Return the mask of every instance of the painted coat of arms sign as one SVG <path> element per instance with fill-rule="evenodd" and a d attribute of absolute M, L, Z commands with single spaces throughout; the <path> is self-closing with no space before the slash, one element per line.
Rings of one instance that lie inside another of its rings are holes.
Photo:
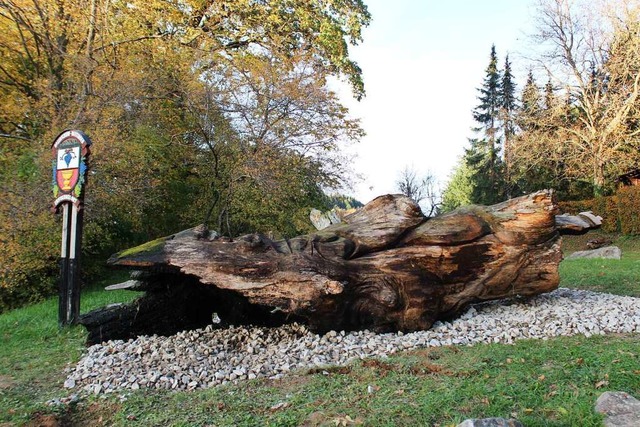
<path fill-rule="evenodd" d="M 52 147 L 54 160 L 53 161 L 53 192 L 55 199 L 54 206 L 57 207 L 64 202 L 69 202 L 77 204 L 81 196 L 87 168 L 86 161 L 91 143 L 86 134 L 76 130 L 68 130 L 60 134 L 56 139 Z"/>
<path fill-rule="evenodd" d="M 53 165 L 52 183 L 54 198 L 54 212 L 62 211 L 62 238 L 60 263 L 61 275 L 59 301 L 59 325 L 62 326 L 76 323 L 79 317 L 80 297 L 80 271 L 79 256 L 81 252 L 83 213 L 82 209 L 84 184 L 86 183 L 87 159 L 90 153 L 89 147 L 91 142 L 87 135 L 77 130 L 66 130 L 57 137 L 52 145 Z"/>

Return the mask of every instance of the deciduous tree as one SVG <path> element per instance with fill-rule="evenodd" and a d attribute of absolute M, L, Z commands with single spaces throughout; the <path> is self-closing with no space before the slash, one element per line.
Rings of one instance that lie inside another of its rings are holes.
<path fill-rule="evenodd" d="M 396 187 L 398 191 L 413 200 L 420 205 L 426 217 L 430 217 L 437 213 L 440 203 L 435 177 L 430 172 L 420 178 L 415 169 L 406 165 L 396 182 Z"/>
<path fill-rule="evenodd" d="M 569 105 L 564 107 L 564 111 L 556 115 L 554 135 L 550 142 L 535 148 L 537 158 L 545 162 L 556 153 L 561 153 L 566 175 L 572 179 L 588 181 L 593 187 L 594 194 L 601 194 L 612 184 L 615 177 L 640 161 L 640 141 L 638 137 L 639 130 L 636 125 L 638 118 L 638 96 L 640 89 L 640 69 L 638 58 L 640 51 L 640 6 L 635 2 L 609 0 L 595 3 L 591 1 L 542 0 L 538 10 L 538 31 L 537 40 L 546 50 L 540 61 L 548 69 L 558 86 L 566 88 Z"/>
<path fill-rule="evenodd" d="M 50 174 L 49 146 L 55 135 L 65 128 L 81 128 L 94 139 L 92 172 L 87 202 L 85 250 L 97 253 L 110 244 L 126 245 L 180 228 L 204 216 L 216 197 L 225 197 L 227 208 L 213 214 L 225 219 L 234 208 L 260 202 L 249 197 L 268 197 L 280 189 L 277 207 L 288 201 L 307 203 L 306 195 L 316 195 L 340 173 L 326 165 L 337 159 L 341 140 L 357 136 L 361 129 L 323 85 L 328 74 L 348 79 L 358 99 L 364 94 L 360 68 L 349 56 L 349 46 L 360 41 L 362 29 L 371 17 L 361 0 L 326 2 L 319 0 L 204 0 L 112 2 L 108 0 L 0 0 L 0 101 L 0 185 L 17 196 L 16 203 L 30 206 L 31 222 L 45 221 L 47 230 L 55 230 L 49 217 L 40 214 L 48 210 L 47 184 Z M 239 76 L 251 72 L 235 96 L 244 102 L 244 111 L 230 112 L 233 87 L 217 86 L 211 76 Z M 39 182 L 38 200 L 29 197 L 32 182 Z M 0 252 L 7 245 L 21 245 L 17 240 L 0 242 Z M 246 114 L 252 125 L 242 127 L 240 114 Z M 4 203 L 0 208 L 0 217 L 12 215 Z M 41 256 L 55 258 L 55 248 Z M 265 159 L 278 159 L 267 166 Z M 277 87 L 271 83 L 282 77 Z"/>

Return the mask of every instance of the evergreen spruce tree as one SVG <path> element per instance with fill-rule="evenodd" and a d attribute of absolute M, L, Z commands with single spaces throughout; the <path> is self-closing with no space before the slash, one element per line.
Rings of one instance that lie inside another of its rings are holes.
<path fill-rule="evenodd" d="M 524 131 L 534 130 L 538 125 L 538 121 L 541 111 L 541 97 L 540 90 L 536 83 L 532 70 L 529 70 L 526 83 L 522 91 L 521 103 L 522 107 L 518 115 L 518 126 Z"/>
<path fill-rule="evenodd" d="M 516 149 L 519 153 L 526 152 L 531 143 L 540 143 L 544 138 L 548 125 L 545 115 L 543 95 L 536 81 L 532 70 L 529 70 L 525 84 L 522 90 L 520 102 L 521 106 L 517 115 L 517 123 L 520 131 L 515 141 L 517 145 Z M 513 179 L 516 183 L 519 192 L 528 193 L 549 187 L 552 171 L 549 162 L 537 163 L 533 164 L 525 157 L 518 155 L 514 164 Z"/>
<path fill-rule="evenodd" d="M 541 173 L 541 167 L 533 167 L 528 160 L 522 158 L 522 151 L 526 152 L 528 147 L 532 140 L 538 140 L 539 130 L 544 126 L 541 121 L 543 113 L 542 108 L 542 95 L 534 77 L 532 69 L 528 73 L 526 81 L 521 93 L 520 103 L 521 107 L 517 114 L 517 124 L 519 129 L 519 133 L 515 139 L 514 150 L 518 152 L 514 157 L 513 168 L 511 178 L 516 184 L 518 193 L 527 193 L 538 188 L 539 183 L 546 178 L 546 173 Z"/>
<path fill-rule="evenodd" d="M 515 121 L 514 119 L 518 108 L 516 94 L 516 85 L 514 81 L 514 77 L 511 70 L 511 64 L 507 55 L 502 75 L 501 88 L 501 105 L 503 112 L 503 131 L 506 139 L 507 134 L 512 138 L 515 133 Z"/>
<path fill-rule="evenodd" d="M 503 163 L 500 158 L 501 142 L 499 131 L 500 115 L 503 100 L 501 74 L 498 68 L 498 60 L 494 44 L 491 49 L 490 60 L 483 83 L 482 87 L 478 89 L 480 93 L 478 97 L 480 103 L 473 111 L 473 117 L 479 126 L 473 129 L 480 137 L 470 139 L 470 148 L 465 151 L 465 160 L 471 170 L 471 179 L 474 186 L 471 198 L 471 202 L 488 205 L 503 200 L 504 193 L 503 184 Z"/>
<path fill-rule="evenodd" d="M 556 105 L 557 100 L 556 99 L 555 89 L 551 80 L 550 76 L 544 88 L 544 109 L 551 112 Z"/>
<path fill-rule="evenodd" d="M 504 167 L 504 186 L 506 198 L 511 198 L 514 187 L 512 180 L 512 165 L 513 161 L 512 154 L 512 146 L 516 131 L 516 116 L 517 110 L 516 91 L 516 87 L 511 69 L 511 64 L 507 55 L 505 60 L 501 83 L 501 112 L 502 130 L 504 141 L 503 155 Z"/>

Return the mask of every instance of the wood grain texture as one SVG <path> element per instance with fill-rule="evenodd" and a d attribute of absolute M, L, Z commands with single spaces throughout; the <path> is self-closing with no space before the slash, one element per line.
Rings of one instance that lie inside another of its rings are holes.
<path fill-rule="evenodd" d="M 381 196 L 336 224 L 310 235 L 276 241 L 254 233 L 234 240 L 198 238 L 201 234 L 188 230 L 157 242 L 148 249 L 130 250 L 112 256 L 110 265 L 161 272 L 197 279 L 198 283 L 221 291 L 211 310 L 216 313 L 225 302 L 225 295 L 243 299 L 242 318 L 254 323 L 252 311 L 259 313 L 264 323 L 264 313 L 276 313 L 305 321 L 316 330 L 369 328 L 379 331 L 428 329 L 436 320 L 454 316 L 473 302 L 516 296 L 533 295 L 554 290 L 559 284 L 558 265 L 561 260 L 560 239 L 555 217 L 557 211 L 551 191 L 542 191 L 492 206 L 468 206 L 442 216 L 429 219 L 424 217 L 416 203 L 402 195 Z"/>

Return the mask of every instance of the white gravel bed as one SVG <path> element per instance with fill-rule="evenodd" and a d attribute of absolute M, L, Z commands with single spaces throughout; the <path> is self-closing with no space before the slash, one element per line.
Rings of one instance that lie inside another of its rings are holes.
<path fill-rule="evenodd" d="M 275 328 L 247 327 L 233 327 L 222 329 L 207 328 L 179 333 L 169 337 L 143 336 L 127 341 L 111 341 L 89 347 L 84 357 L 70 370 L 64 386 L 77 392 L 95 394 L 138 389 L 144 387 L 163 389 L 195 389 L 260 377 L 279 378 L 296 369 L 346 364 L 356 359 L 372 357 L 384 357 L 399 351 L 428 347 L 451 345 L 471 345 L 479 343 L 513 343 L 516 339 L 543 338 L 581 334 L 587 336 L 610 333 L 640 333 L 640 298 L 629 297 L 560 288 L 553 292 L 525 300 L 507 300 L 484 303 L 471 308 L 459 318 L 450 322 L 437 322 L 431 330 L 411 333 L 397 333 L 377 334 L 367 331 L 345 333 L 332 331 L 324 335 L 318 335 L 307 330 L 305 326 L 296 324 Z"/>

